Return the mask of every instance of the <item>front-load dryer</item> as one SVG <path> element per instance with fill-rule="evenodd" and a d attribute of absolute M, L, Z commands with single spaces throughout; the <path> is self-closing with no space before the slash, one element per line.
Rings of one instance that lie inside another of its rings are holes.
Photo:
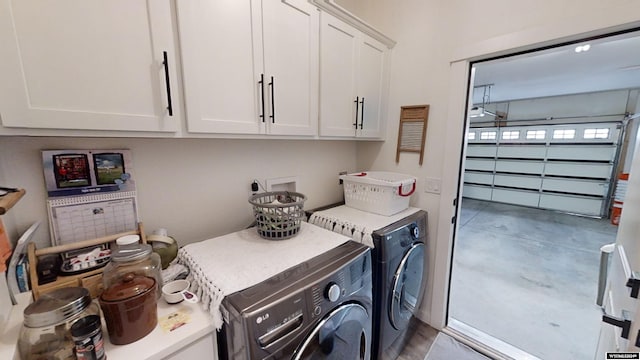
<path fill-rule="evenodd" d="M 372 359 L 396 359 L 410 337 L 409 324 L 416 313 L 422 301 L 426 277 L 425 265 L 426 259 L 427 213 L 416 208 L 410 208 L 392 216 L 384 216 L 355 209 L 343 205 L 336 207 L 312 212 L 308 220 L 311 223 L 348 236 L 373 248 L 373 280 L 374 316 L 373 321 L 374 337 L 372 351 Z"/>
<path fill-rule="evenodd" d="M 219 358 L 239 360 L 270 359 L 370 359 L 372 320 L 372 261 L 370 248 L 352 240 L 341 245 L 251 287 L 226 296 L 222 303 L 224 322 L 222 329 L 218 334 Z"/>
<path fill-rule="evenodd" d="M 426 278 L 424 268 L 425 263 L 426 225 L 427 214 L 423 211 L 419 211 L 399 221 L 373 232 L 375 259 L 374 287 L 382 290 L 375 293 L 374 304 L 374 323 L 378 330 L 378 335 L 374 340 L 374 359 L 396 359 L 407 341 L 409 322 L 415 314 L 422 300 Z"/>

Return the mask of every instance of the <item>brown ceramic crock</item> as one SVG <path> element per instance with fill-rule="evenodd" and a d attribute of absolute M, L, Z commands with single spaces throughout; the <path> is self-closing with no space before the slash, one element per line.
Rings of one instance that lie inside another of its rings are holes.
<path fill-rule="evenodd" d="M 142 338 L 151 332 L 157 324 L 157 307 L 156 282 L 154 278 L 132 273 L 127 273 L 103 292 L 99 299 L 100 306 L 103 312 L 111 343 L 121 345 L 132 343 Z"/>

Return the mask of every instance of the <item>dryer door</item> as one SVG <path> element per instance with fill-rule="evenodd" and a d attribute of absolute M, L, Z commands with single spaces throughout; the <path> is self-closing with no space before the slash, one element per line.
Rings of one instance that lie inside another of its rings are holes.
<path fill-rule="evenodd" d="M 402 259 L 395 273 L 392 284 L 392 289 L 389 313 L 390 322 L 396 330 L 401 330 L 405 328 L 419 303 L 423 286 L 423 275 L 425 248 L 424 243 L 414 243 Z"/>
<path fill-rule="evenodd" d="M 370 359 L 370 344 L 371 322 L 369 315 L 365 308 L 359 304 L 353 303 L 347 303 L 339 306 L 324 317 L 313 329 L 298 348 L 292 358 L 293 360 L 306 359 Z"/>

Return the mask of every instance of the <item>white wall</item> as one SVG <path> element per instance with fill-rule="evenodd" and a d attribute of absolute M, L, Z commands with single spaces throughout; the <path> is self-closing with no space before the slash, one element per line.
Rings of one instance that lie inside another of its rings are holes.
<path fill-rule="evenodd" d="M 612 1 L 588 0 L 575 0 L 520 2 L 506 0 L 481 2 L 470 0 L 453 1 L 393 0 L 368 0 L 365 7 L 349 7 L 356 0 L 337 0 L 341 4 L 398 42 L 392 54 L 391 82 L 388 118 L 387 139 L 386 143 L 358 143 L 358 168 L 394 171 L 412 174 L 420 178 L 419 189 L 424 189 L 424 177 L 431 177 L 443 180 L 441 195 L 421 192 L 413 197 L 412 204 L 429 211 L 429 275 L 426 300 L 422 308 L 421 318 L 435 327 L 443 327 L 452 240 L 451 215 L 455 214 L 452 202 L 458 191 L 457 187 L 467 90 L 468 59 L 475 60 L 541 46 L 603 33 L 616 29 L 637 26 L 640 21 L 640 2 L 634 0 Z M 417 154 L 401 154 L 400 164 L 394 163 L 400 106 L 430 103 L 430 110 L 424 163 L 419 167 Z"/>
<path fill-rule="evenodd" d="M 45 137 L 0 137 L 0 175 L 5 175 L 1 184 L 25 188 L 28 194 L 7 214 L 13 216 L 16 231 L 21 233 L 38 219 L 44 221 L 37 234 L 37 243 L 42 247 L 49 243 L 46 208 L 46 195 L 40 150 L 49 149 L 131 149 L 138 194 L 140 218 L 147 232 L 165 226 L 181 245 L 240 230 L 252 222 L 252 211 L 248 200 L 252 179 L 258 179 L 264 184 L 265 179 L 297 175 L 297 190 L 308 197 L 305 210 L 342 200 L 342 188 L 338 182 L 338 172 L 343 171 L 355 171 L 355 144 L 351 141 L 240 140 L 216 139 L 146 139 L 116 138 L 108 139 Z"/>

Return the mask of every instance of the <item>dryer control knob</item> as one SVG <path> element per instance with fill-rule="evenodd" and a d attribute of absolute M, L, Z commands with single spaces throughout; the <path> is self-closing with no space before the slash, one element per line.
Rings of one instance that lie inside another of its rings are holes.
<path fill-rule="evenodd" d="M 418 226 L 414 225 L 412 225 L 410 230 L 411 232 L 411 234 L 414 238 L 415 239 L 419 238 L 420 234 L 420 230 Z"/>
<path fill-rule="evenodd" d="M 330 302 L 334 302 L 338 300 L 340 296 L 341 290 L 339 285 L 333 282 L 330 282 L 325 289 L 325 296 Z"/>

